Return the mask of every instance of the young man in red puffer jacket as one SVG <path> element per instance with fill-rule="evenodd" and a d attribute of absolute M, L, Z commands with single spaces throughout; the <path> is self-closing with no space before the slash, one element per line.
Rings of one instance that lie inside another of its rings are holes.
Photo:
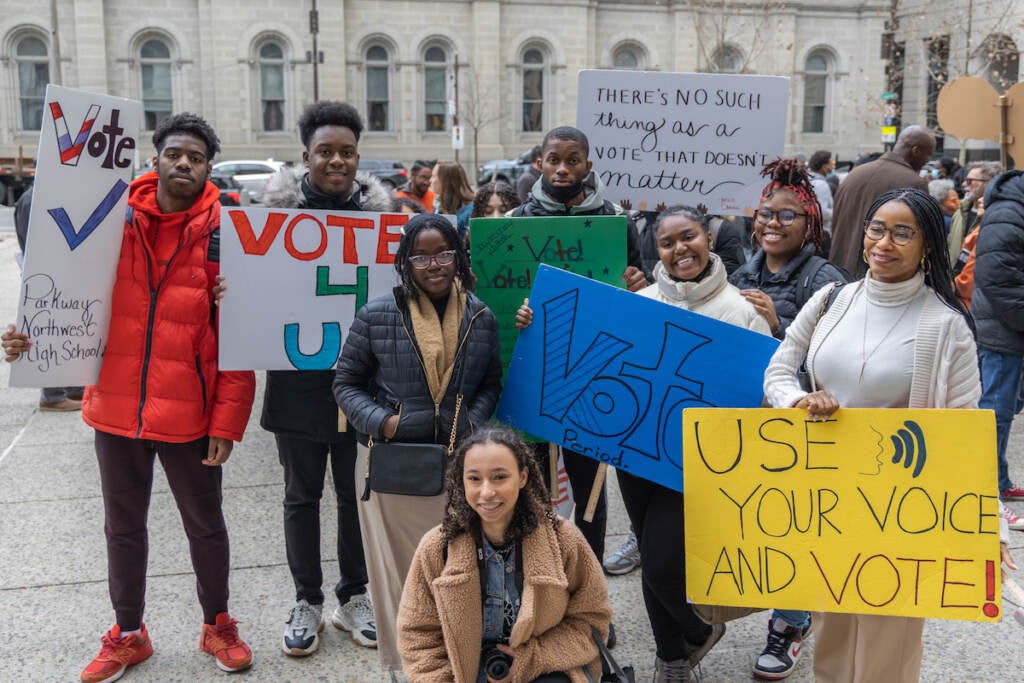
<path fill-rule="evenodd" d="M 228 613 L 229 540 L 221 506 L 221 468 L 244 433 L 254 398 L 255 381 L 253 372 L 222 372 L 218 369 L 217 331 L 212 289 L 219 267 L 219 190 L 208 181 L 212 159 L 219 150 L 219 140 L 209 124 L 194 114 L 178 114 L 162 121 L 154 133 L 155 169 L 131 183 L 124 234 L 113 293 L 110 330 L 97 385 L 88 387 L 83 398 L 83 420 L 95 429 L 95 444 L 104 499 L 109 591 L 117 623 L 103 636 L 101 651 L 80 675 L 83 682 L 96 683 L 118 679 L 127 667 L 147 659 L 153 650 L 143 619 L 148 548 L 147 519 L 155 457 L 159 457 L 182 518 L 189 545 L 204 619 L 200 645 L 225 672 L 248 668 L 252 655 Z M 28 338 L 10 328 L 2 336 L 7 361 L 14 361 L 28 345 Z"/>

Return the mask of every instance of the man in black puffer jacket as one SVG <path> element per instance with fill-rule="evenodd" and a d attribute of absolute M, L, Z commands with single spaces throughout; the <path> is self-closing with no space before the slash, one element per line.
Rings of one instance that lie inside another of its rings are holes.
<path fill-rule="evenodd" d="M 535 164 L 542 175 L 534 185 L 528 201 L 507 214 L 511 217 L 605 215 L 626 215 L 624 211 L 602 197 L 601 181 L 592 170 L 592 163 L 589 159 L 589 141 L 583 132 L 573 127 L 564 126 L 548 131 L 542 143 L 542 156 Z M 563 457 L 575 500 L 575 521 L 600 562 L 603 558 L 605 533 L 607 522 L 607 498 L 603 487 L 591 522 L 586 522 L 583 517 L 599 466 L 597 461 L 564 448 Z M 628 265 L 622 277 L 630 291 L 638 291 L 648 284 L 641 257 L 639 234 L 631 217 L 627 216 L 626 260 Z M 546 443 L 532 444 L 538 458 L 545 462 L 542 471 L 547 471 L 546 463 L 548 448 Z"/>
<path fill-rule="evenodd" d="M 1010 171 L 990 181 L 984 196 L 985 210 L 976 246 L 975 283 L 971 309 L 976 325 L 983 391 L 978 407 L 994 410 L 996 415 L 999 488 L 1002 500 L 1024 500 L 1024 489 L 1014 485 L 1009 475 L 1006 451 L 1013 418 L 1021 409 L 1021 374 L 1024 363 L 1024 171 Z"/>
<path fill-rule="evenodd" d="M 282 649 L 295 657 L 311 654 L 319 645 L 318 629 L 322 627 L 323 592 L 320 547 L 320 504 L 329 456 L 337 503 L 337 548 L 340 578 L 334 589 L 339 603 L 330 620 L 337 628 L 349 631 L 357 644 L 375 648 L 377 638 L 372 609 L 366 587 L 368 581 L 358 516 L 354 474 L 356 451 L 354 431 L 339 431 L 339 411 L 332 392 L 334 370 L 315 371 L 268 371 L 260 426 L 274 434 L 285 479 L 284 520 L 287 559 L 296 589 L 296 600 L 285 629 Z M 350 211 L 389 211 L 391 197 L 374 176 L 356 173 L 359 157 L 357 148 L 362 123 L 356 110 L 348 104 L 324 101 L 308 106 L 299 120 L 305 168 L 284 168 L 268 180 L 263 201 L 270 207 Z"/>

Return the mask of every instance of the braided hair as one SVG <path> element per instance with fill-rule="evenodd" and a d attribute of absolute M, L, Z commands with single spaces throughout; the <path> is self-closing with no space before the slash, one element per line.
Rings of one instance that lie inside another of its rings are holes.
<path fill-rule="evenodd" d="M 975 329 L 973 319 L 964 307 L 953 286 L 954 277 L 948 255 L 944 219 L 939 203 L 926 192 L 915 188 L 902 188 L 888 191 L 878 196 L 871 205 L 864 219 L 866 224 L 884 204 L 894 201 L 907 205 L 914 215 L 925 244 L 925 265 L 924 272 L 925 284 L 931 288 L 948 307 L 962 314 L 973 333 Z"/>
<path fill-rule="evenodd" d="M 765 164 L 761 172 L 762 176 L 771 179 L 762 191 L 761 201 L 768 199 L 778 190 L 784 189 L 793 193 L 806 212 L 806 223 L 805 242 L 813 244 L 818 255 L 822 255 L 822 245 L 824 238 L 822 219 L 822 212 L 808 173 L 804 164 L 794 157 L 779 158 Z"/>
<path fill-rule="evenodd" d="M 472 292 L 475 282 L 470 270 L 470 264 L 467 250 L 455 227 L 443 216 L 431 213 L 420 213 L 412 216 L 404 226 L 401 239 L 397 248 L 394 262 L 395 268 L 406 296 L 412 299 L 418 298 L 419 290 L 412 277 L 412 267 L 408 260 L 418 237 L 424 230 L 437 230 L 456 254 L 456 275 L 461 281 L 461 287 Z"/>
<path fill-rule="evenodd" d="M 544 520 L 557 529 L 559 521 L 551 505 L 540 468 L 531 450 L 516 433 L 504 427 L 489 425 L 475 431 L 460 443 L 447 473 L 447 499 L 445 516 L 442 521 L 442 533 L 447 542 L 464 533 L 478 534 L 481 528 L 479 517 L 467 501 L 463 476 L 467 452 L 476 445 L 493 444 L 505 447 L 512 453 L 516 461 L 518 471 L 527 470 L 528 474 L 526 484 L 520 491 L 510 523 L 506 531 L 505 542 L 521 540 L 535 529 Z"/>

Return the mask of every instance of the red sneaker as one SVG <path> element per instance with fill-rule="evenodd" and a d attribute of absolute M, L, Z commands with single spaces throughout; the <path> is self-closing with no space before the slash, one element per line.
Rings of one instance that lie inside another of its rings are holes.
<path fill-rule="evenodd" d="M 83 683 L 97 683 L 115 681 L 120 678 L 128 667 L 143 661 L 152 655 L 153 648 L 144 623 L 139 634 L 133 634 L 122 637 L 119 625 L 115 625 L 101 638 L 102 646 L 100 652 L 82 672 L 80 679 Z"/>
<path fill-rule="evenodd" d="M 199 645 L 201 649 L 215 657 L 218 668 L 227 672 L 234 672 L 243 670 L 249 667 L 252 661 L 252 653 L 250 648 L 241 638 L 238 632 L 237 623 L 226 611 L 217 615 L 215 625 L 203 624 L 201 637 Z"/>
<path fill-rule="evenodd" d="M 1010 488 L 1000 491 L 1000 498 L 1003 500 L 1024 500 L 1024 488 L 1014 485 L 1013 484 Z"/>

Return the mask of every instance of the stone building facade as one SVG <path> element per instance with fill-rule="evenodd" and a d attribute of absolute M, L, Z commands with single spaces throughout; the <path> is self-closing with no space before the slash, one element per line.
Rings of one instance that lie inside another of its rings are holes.
<path fill-rule="evenodd" d="M 544 129 L 575 121 L 576 74 L 582 68 L 620 68 L 671 71 L 730 71 L 791 76 L 787 151 L 807 154 L 825 147 L 845 159 L 880 147 L 881 94 L 885 85 L 880 43 L 888 5 L 884 0 L 779 0 L 736 2 L 684 0 L 319 0 L 317 87 L 321 98 L 347 99 L 359 108 L 368 124 L 361 146 L 362 156 L 401 159 L 452 158 L 449 101 L 455 98 L 457 60 L 459 116 L 468 140 L 460 160 L 471 164 L 475 138 L 480 160 L 514 156 L 540 141 Z M 223 140 L 223 158 L 300 158 L 296 119 L 314 91 L 309 0 L 57 0 L 58 46 L 51 40 L 49 3 L 0 0 L 0 156 L 10 161 L 20 150 L 34 156 L 44 82 L 56 78 L 55 53 L 59 48 L 60 76 L 64 85 L 144 100 L 147 129 L 169 111 L 196 111 L 212 122 Z"/>

